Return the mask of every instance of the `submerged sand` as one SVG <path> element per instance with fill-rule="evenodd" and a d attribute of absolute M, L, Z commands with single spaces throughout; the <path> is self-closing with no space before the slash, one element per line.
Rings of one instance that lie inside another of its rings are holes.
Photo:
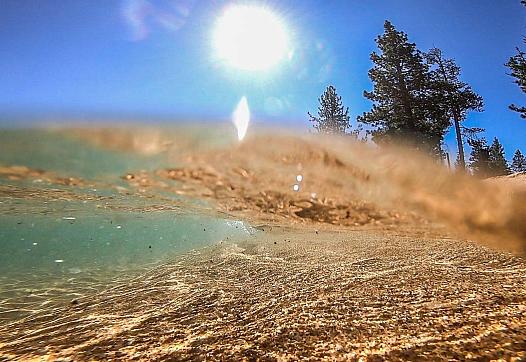
<path fill-rule="evenodd" d="M 526 262 L 522 256 L 526 242 L 524 192 L 502 183 L 483 183 L 461 175 L 454 175 L 422 158 L 397 151 L 392 154 L 343 141 L 286 136 L 258 136 L 238 146 L 210 147 L 183 137 L 170 144 L 158 133 L 131 133 L 102 130 L 81 133 L 95 144 L 131 152 L 159 150 L 172 157 L 174 166 L 148 170 L 132 170 L 120 176 L 126 186 L 115 186 L 116 192 L 155 201 L 141 212 L 186 209 L 190 204 L 165 197 L 170 194 L 206 200 L 213 206 L 195 210 L 245 220 L 260 231 L 245 240 L 227 241 L 177 257 L 142 275 L 101 292 L 76 299 L 70 303 L 0 326 L 0 359 L 11 360 L 255 360 L 290 360 L 305 359 L 350 360 L 525 359 L 526 353 Z M 41 170 L 6 165 L 0 169 L 0 177 L 17 180 L 41 179 L 64 187 L 59 191 L 29 190 L 14 185 L 0 187 L 0 197 L 28 199 L 62 197 L 73 200 L 85 200 L 75 185 L 101 186 L 94 180 L 84 180 Z M 297 174 L 304 176 L 298 192 L 292 191 Z"/>
<path fill-rule="evenodd" d="M 396 360 L 451 359 L 499 359 L 526 358 L 526 262 L 509 254 L 498 253 L 472 243 L 453 240 L 436 231 L 432 234 L 421 229 L 403 230 L 399 233 L 369 230 L 320 231 L 313 229 L 290 229 L 265 226 L 265 234 L 236 244 L 222 244 L 179 257 L 134 280 L 98 294 L 82 298 L 73 304 L 22 322 L 0 327 L 0 352 L 4 359 L 37 360 L 42 357 L 49 360 L 219 360 L 232 359 L 295 360 L 303 358 L 349 360 L 362 358 Z"/>

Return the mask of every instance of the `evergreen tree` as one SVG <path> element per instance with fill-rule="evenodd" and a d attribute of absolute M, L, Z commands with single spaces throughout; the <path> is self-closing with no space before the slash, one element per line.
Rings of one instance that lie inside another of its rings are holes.
<path fill-rule="evenodd" d="M 506 65 L 510 68 L 511 72 L 510 75 L 515 78 L 515 83 L 520 87 L 522 91 L 526 93 L 526 62 L 525 53 L 517 47 L 517 54 L 510 59 Z M 512 103 L 509 108 L 514 111 L 519 112 L 522 118 L 526 118 L 526 107 L 522 106 L 518 106 Z"/>
<path fill-rule="evenodd" d="M 385 32 L 377 38 L 376 42 L 380 52 L 373 52 L 370 57 L 374 65 L 369 71 L 369 76 L 373 84 L 373 92 L 364 91 L 364 96 L 373 102 L 372 110 L 358 117 L 358 121 L 374 127 L 371 133 L 375 142 L 380 143 L 403 142 L 415 148 L 437 155 L 442 155 L 441 144 L 445 133 L 449 125 L 449 120 L 441 109 L 431 101 L 430 92 L 430 74 L 429 67 L 424 61 L 421 52 L 417 49 L 415 44 L 408 41 L 407 34 L 398 30 L 387 20 L 384 25 Z"/>
<path fill-rule="evenodd" d="M 465 168 L 463 169 L 462 170 L 460 158 L 459 155 L 459 153 L 457 153 L 457 156 L 455 160 L 454 167 L 455 171 L 462 171 L 464 170 L 465 172 Z"/>
<path fill-rule="evenodd" d="M 481 178 L 486 178 L 491 176 L 489 166 L 490 159 L 489 148 L 487 142 L 485 138 L 475 139 L 468 140 L 468 144 L 472 147 L 470 158 L 470 167 L 472 172 L 474 176 Z"/>
<path fill-rule="evenodd" d="M 516 151 L 513 158 L 511 168 L 513 172 L 526 172 L 526 157 L 522 154 L 520 150 L 516 150 Z"/>
<path fill-rule="evenodd" d="M 343 135 L 350 126 L 348 111 L 348 108 L 343 107 L 341 97 L 337 95 L 335 88 L 331 84 L 325 91 L 319 99 L 318 116 L 313 116 L 309 111 L 310 121 L 314 123 L 313 127 L 320 133 L 333 134 L 339 134 Z"/>
<path fill-rule="evenodd" d="M 489 149 L 489 168 L 491 176 L 496 176 L 509 175 L 511 172 L 509 166 L 505 157 L 504 149 L 499 140 L 495 137 L 493 142 Z"/>
<path fill-rule="evenodd" d="M 446 113 L 455 130 L 457 142 L 458 152 L 456 167 L 460 170 L 464 170 L 466 166 L 465 160 L 464 149 L 463 136 L 470 138 L 475 134 L 484 130 L 477 128 L 470 128 L 464 127 L 461 123 L 466 119 L 468 111 L 482 111 L 483 105 L 483 101 L 482 97 L 475 93 L 471 87 L 466 83 L 460 80 L 461 69 L 453 59 L 448 59 L 444 58 L 441 50 L 437 48 L 432 48 L 426 55 L 426 59 L 429 65 L 433 67 L 431 73 L 433 92 L 435 98 L 434 103 L 441 106 L 443 111 Z"/>
<path fill-rule="evenodd" d="M 525 53 L 521 49 L 517 47 L 517 54 L 509 59 L 506 65 L 511 71 L 510 75 L 515 78 L 515 82 L 521 89 L 526 94 L 526 60 Z M 510 109 L 519 113 L 522 118 L 526 118 L 526 107 L 513 104 L 510 105 Z M 521 3 L 526 6 L 526 1 L 522 0 Z M 526 42 L 526 37 L 523 41 Z"/>

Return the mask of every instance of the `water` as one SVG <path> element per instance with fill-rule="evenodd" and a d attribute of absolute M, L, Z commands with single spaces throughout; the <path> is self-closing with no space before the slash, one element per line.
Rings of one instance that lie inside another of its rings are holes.
<path fill-rule="evenodd" d="M 58 177 L 78 177 L 88 180 L 80 185 L 60 185 L 45 177 L 12 177 L 3 173 L 0 179 L 0 320 L 13 320 L 99 290 L 138 275 L 159 263 L 165 262 L 180 254 L 220 242 L 247 238 L 255 231 L 244 223 L 211 212 L 205 201 L 159 192 L 139 193 L 125 186 L 121 176 L 130 171 L 142 169 L 153 169 L 173 164 L 158 154 L 148 156 L 102 148 L 53 132 L 42 130 L 11 130 L 0 132 L 0 167 L 23 166 L 44 171 Z"/>
<path fill-rule="evenodd" d="M 220 219 L 204 215 L 190 214 L 179 214 L 169 211 L 149 212 L 151 213 L 104 210 L 77 210 L 65 212 L 54 212 L 44 215 L 33 214 L 17 215 L 3 215 L 0 219 L 0 273 L 7 274 L 39 271 L 75 274 L 96 269 L 121 269 L 127 267 L 134 267 L 154 262 L 175 254 L 214 243 L 250 234 L 250 229 L 241 222 Z"/>
<path fill-rule="evenodd" d="M 72 137 L 68 137 L 59 132 L 42 129 L 15 129 L 13 130 L 0 130 L 0 143 L 2 150 L 0 154 L 0 163 L 6 165 L 21 165 L 33 168 L 56 172 L 71 177 L 95 178 L 121 174 L 127 171 L 142 168 L 154 168 L 161 164 L 161 158 L 157 156 L 144 157 L 138 154 L 127 154 L 123 152 L 113 152 L 96 147 Z"/>

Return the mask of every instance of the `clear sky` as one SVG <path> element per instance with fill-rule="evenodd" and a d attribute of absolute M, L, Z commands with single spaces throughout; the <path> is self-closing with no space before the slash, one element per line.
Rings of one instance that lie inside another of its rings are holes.
<path fill-rule="evenodd" d="M 506 108 L 511 102 L 526 106 L 526 98 L 506 73 L 505 63 L 526 34 L 525 9 L 518 0 L 400 0 L 248 1 L 274 10 L 283 20 L 290 33 L 291 56 L 269 71 L 253 72 L 231 69 L 217 62 L 212 55 L 212 30 L 220 13 L 231 1 L 166 0 L 160 1 L 148 0 L 1 0 L 0 5 L 0 118 L 5 122 L 17 115 L 44 117 L 55 115 L 72 115 L 88 118 L 92 115 L 150 119 L 158 117 L 169 119 L 228 119 L 240 97 L 246 95 L 253 114 L 260 121 L 308 126 L 306 111 L 316 112 L 317 98 L 328 84 L 333 84 L 349 107 L 354 121 L 356 116 L 369 109 L 370 104 L 361 94 L 372 87 L 366 73 L 371 66 L 369 55 L 375 48 L 374 40 L 383 30 L 383 21 L 389 19 L 400 30 L 405 30 L 422 51 L 436 45 L 463 67 L 463 78 L 486 100 L 485 113 L 471 115 L 467 124 L 486 128 L 487 139 L 498 136 L 504 145 L 509 159 L 519 146 L 526 152 L 526 121 Z M 451 134 L 448 140 L 454 150 Z"/>

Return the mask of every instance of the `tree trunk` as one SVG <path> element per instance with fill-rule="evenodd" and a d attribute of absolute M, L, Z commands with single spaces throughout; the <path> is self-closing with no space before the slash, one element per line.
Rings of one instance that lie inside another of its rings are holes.
<path fill-rule="evenodd" d="M 465 157 L 462 138 L 461 130 L 460 125 L 460 117 L 459 117 L 457 112 L 455 112 L 454 117 L 454 122 L 456 134 L 457 144 L 458 148 L 459 162 L 458 166 L 460 167 L 462 171 L 465 171 L 466 167 L 465 161 Z"/>
<path fill-rule="evenodd" d="M 399 96 L 404 112 L 406 119 L 406 124 L 402 130 L 401 130 L 404 138 L 404 142 L 409 142 L 415 145 L 419 148 L 421 147 L 419 140 L 417 138 L 417 133 L 413 111 L 413 107 L 410 93 L 407 87 L 404 77 L 402 68 L 403 64 L 396 64 L 397 75 L 398 85 L 400 88 L 401 93 Z"/>

